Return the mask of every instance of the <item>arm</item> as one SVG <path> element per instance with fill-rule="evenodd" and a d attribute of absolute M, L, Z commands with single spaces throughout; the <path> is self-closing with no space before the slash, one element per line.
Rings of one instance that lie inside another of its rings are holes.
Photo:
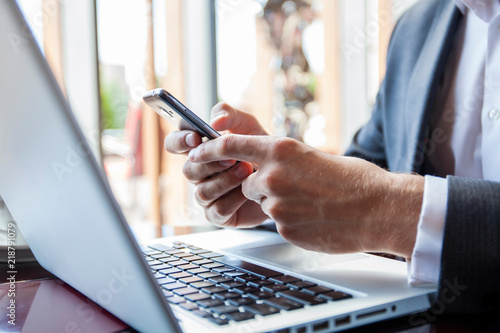
<path fill-rule="evenodd" d="M 423 189 L 423 176 L 391 173 L 371 163 L 358 158 L 334 156 L 314 149 L 292 139 L 265 136 L 244 136 L 231 134 L 206 142 L 189 152 L 189 158 L 192 163 L 204 164 L 229 159 L 244 161 L 259 165 L 259 169 L 244 180 L 242 184 L 242 193 L 248 199 L 260 205 L 263 211 L 276 221 L 278 230 L 282 236 L 290 242 L 305 249 L 330 253 L 341 253 L 363 251 L 388 252 L 407 257 L 411 256 L 415 240 L 416 228 L 421 205 Z"/>

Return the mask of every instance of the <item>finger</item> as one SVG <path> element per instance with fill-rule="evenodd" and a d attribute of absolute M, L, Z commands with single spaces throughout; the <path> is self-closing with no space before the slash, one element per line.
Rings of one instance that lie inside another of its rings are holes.
<path fill-rule="evenodd" d="M 241 162 L 236 165 L 227 171 L 219 174 L 217 176 L 207 179 L 198 185 L 195 191 L 195 197 L 198 202 L 203 205 L 209 204 L 223 196 L 235 188 L 241 185 L 241 181 L 254 171 L 250 164 Z"/>
<path fill-rule="evenodd" d="M 171 153 L 178 154 L 185 153 L 196 147 L 202 143 L 202 139 L 196 132 L 190 131 L 174 131 L 168 135 L 165 139 L 164 145 L 166 150 Z"/>
<path fill-rule="evenodd" d="M 196 184 L 209 177 L 222 172 L 233 166 L 237 161 L 231 160 L 226 160 L 218 162 L 206 163 L 201 164 L 199 163 L 193 163 L 189 160 L 184 163 L 183 172 L 184 176 L 190 181 Z"/>
<path fill-rule="evenodd" d="M 260 179 L 260 172 L 255 172 L 247 177 L 242 183 L 242 192 L 246 198 L 257 203 L 261 204 L 266 197 L 266 188 L 263 183 Z"/>
<path fill-rule="evenodd" d="M 233 159 L 246 162 L 260 164 L 266 156 L 268 151 L 272 151 L 273 144 L 276 140 L 276 137 L 262 136 L 254 136 L 227 134 L 216 139 L 207 141 L 189 152 L 189 160 L 196 163 L 205 163 L 223 160 Z"/>
<path fill-rule="evenodd" d="M 263 135 L 267 134 L 254 116 L 251 114 L 235 109 L 226 103 L 222 102 L 213 107 L 211 113 L 211 125 L 215 130 L 220 131 L 228 130 L 233 133 L 242 134 Z"/>
<path fill-rule="evenodd" d="M 206 216 L 209 221 L 218 226 L 224 226 L 231 225 L 235 223 L 235 213 L 247 200 L 241 192 L 241 188 L 237 186 L 237 188 L 228 193 L 226 196 L 222 197 L 207 207 L 205 211 Z"/>

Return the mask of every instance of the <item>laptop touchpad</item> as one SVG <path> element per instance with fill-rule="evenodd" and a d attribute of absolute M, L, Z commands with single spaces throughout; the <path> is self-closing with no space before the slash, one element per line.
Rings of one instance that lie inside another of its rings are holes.
<path fill-rule="evenodd" d="M 308 251 L 287 243 L 273 245 L 234 251 L 243 256 L 253 258 L 259 261 L 263 261 L 271 263 L 274 265 L 285 267 L 298 272 L 303 271 L 308 271 L 320 268 L 369 258 L 368 256 L 363 254 L 350 254 L 334 255 Z"/>

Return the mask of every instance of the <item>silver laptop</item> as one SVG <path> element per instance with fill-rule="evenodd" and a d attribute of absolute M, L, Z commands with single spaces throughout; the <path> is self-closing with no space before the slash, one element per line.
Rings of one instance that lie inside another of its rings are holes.
<path fill-rule="evenodd" d="M 405 263 L 366 254 L 330 255 L 309 252 L 288 244 L 277 233 L 255 230 L 224 230 L 156 240 L 142 247 L 137 244 L 119 207 L 65 99 L 59 89 L 15 2 L 0 1 L 0 193 L 40 264 L 48 270 L 137 330 L 143 332 L 203 332 L 209 330 L 224 332 L 327 332 L 345 329 L 426 310 L 435 294 L 435 288 L 415 288 L 407 285 Z"/>

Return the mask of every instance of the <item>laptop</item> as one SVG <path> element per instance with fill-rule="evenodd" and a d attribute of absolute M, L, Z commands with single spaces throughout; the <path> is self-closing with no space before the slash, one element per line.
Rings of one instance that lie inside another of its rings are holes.
<path fill-rule="evenodd" d="M 277 233 L 259 230 L 222 230 L 155 240 L 142 246 L 138 245 L 87 142 L 36 43 L 15 1 L 0 1 L 0 193 L 40 264 L 55 275 L 140 332 L 327 332 L 346 329 L 390 318 L 416 313 L 428 309 L 436 293 L 435 287 L 418 288 L 407 286 L 406 263 L 367 254 L 328 255 L 306 251 L 287 243 Z"/>

